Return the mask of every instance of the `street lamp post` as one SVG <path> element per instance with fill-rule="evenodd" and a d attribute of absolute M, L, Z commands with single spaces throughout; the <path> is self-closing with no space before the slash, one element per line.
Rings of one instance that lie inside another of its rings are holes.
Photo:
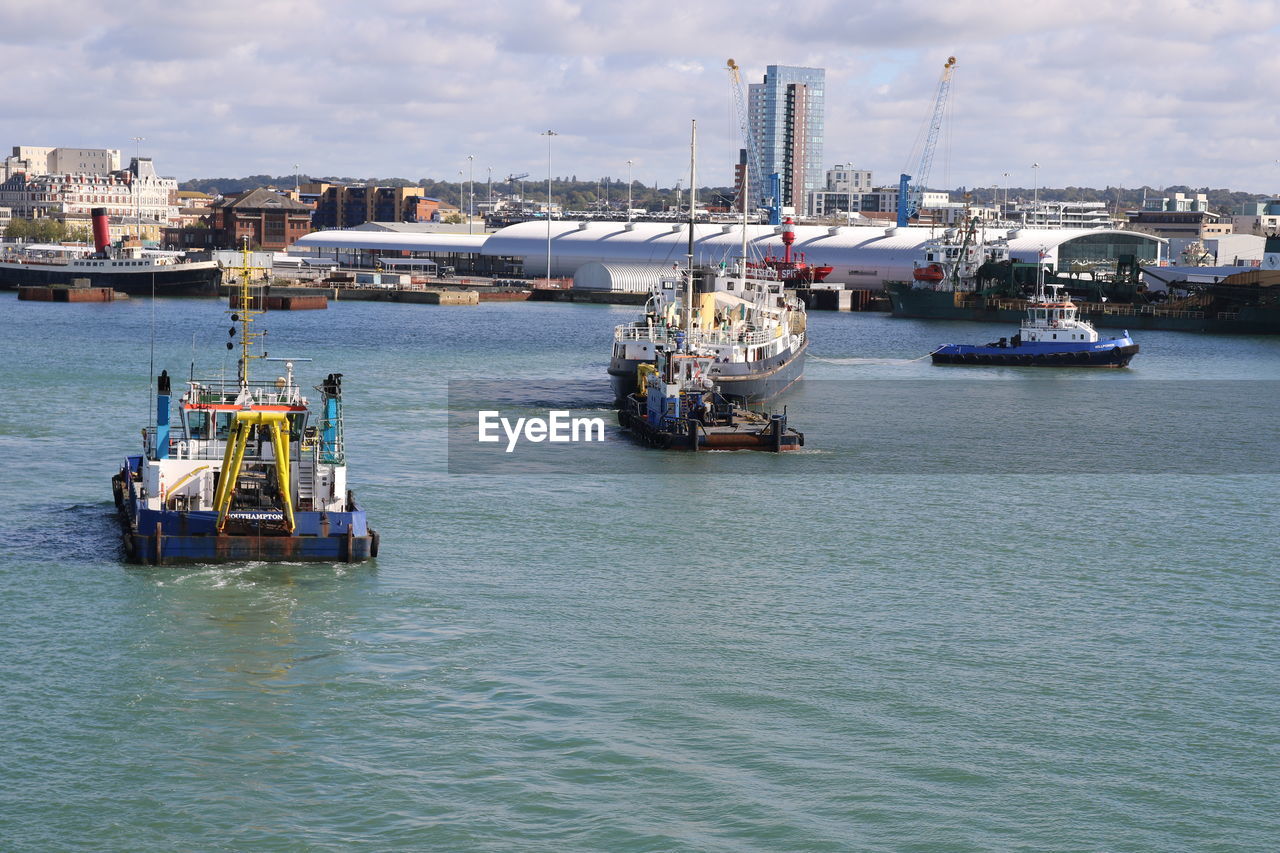
<path fill-rule="evenodd" d="M 552 137 L 560 134 L 549 129 L 540 135 L 546 136 L 548 140 L 547 171 L 547 207 L 546 211 L 547 231 L 547 253 L 546 276 L 548 287 L 551 280 L 551 238 L 552 199 L 551 192 L 551 147 Z"/>
<path fill-rule="evenodd" d="M 488 174 L 487 183 L 487 199 L 490 216 L 493 212 L 492 204 L 493 202 L 492 193 L 492 175 L 493 171 L 492 166 L 487 167 Z"/>
<path fill-rule="evenodd" d="M 1009 173 L 1005 172 L 1003 174 L 1003 196 L 1002 217 L 1007 216 L 1008 210 L 1008 181 Z"/>
<path fill-rule="evenodd" d="M 294 164 L 295 178 L 295 195 L 300 194 L 300 171 L 299 173 L 300 165 L 298 164 Z"/>
<path fill-rule="evenodd" d="M 1034 176 L 1033 203 L 1033 209 L 1038 208 L 1038 170 L 1041 164 L 1033 163 L 1032 165 Z"/>
<path fill-rule="evenodd" d="M 467 155 L 468 165 L 468 234 L 472 233 L 472 222 L 474 214 L 474 190 L 473 169 L 474 155 Z"/>
<path fill-rule="evenodd" d="M 632 169 L 633 161 L 629 159 L 626 163 L 628 170 L 628 192 L 627 215 L 627 221 L 631 223 L 632 217 Z"/>
<path fill-rule="evenodd" d="M 141 192 L 140 142 L 146 139 L 140 136 L 136 136 L 131 138 L 135 143 L 135 171 L 132 186 L 135 202 L 135 232 L 139 245 L 141 246 L 140 198 Z"/>

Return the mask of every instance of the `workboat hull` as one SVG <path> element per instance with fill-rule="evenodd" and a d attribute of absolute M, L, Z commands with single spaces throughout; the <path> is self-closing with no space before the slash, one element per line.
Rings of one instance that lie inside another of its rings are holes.
<path fill-rule="evenodd" d="M 124 550 L 129 561 L 156 565 L 258 561 L 271 562 L 360 562 L 377 556 L 379 540 L 377 533 L 367 528 L 366 516 L 349 493 L 346 512 L 295 512 L 295 529 L 291 534 L 282 528 L 283 514 L 272 510 L 233 511 L 222 534 L 216 530 L 217 513 L 205 511 L 148 510 L 139 506 L 136 483 L 127 467 L 113 477 L 113 490 L 124 536 Z"/>
<path fill-rule="evenodd" d="M 695 420 L 684 420 L 674 427 L 659 427 L 651 424 L 646 416 L 646 400 L 636 395 L 631 395 L 623 402 L 618 415 L 620 426 L 645 445 L 662 449 L 698 451 L 719 450 L 749 450 L 783 452 L 801 449 L 804 445 L 804 434 L 787 427 L 784 415 L 773 415 L 765 425 L 736 419 L 729 423 L 707 425 Z"/>
<path fill-rule="evenodd" d="M 24 286 L 70 285 L 74 279 L 89 279 L 89 287 L 107 287 L 119 292 L 140 296 L 159 295 L 215 296 L 222 273 L 215 262 L 195 262 L 144 268 L 134 271 L 88 269 L 54 264 L 0 262 L 0 288 L 13 289 Z"/>
<path fill-rule="evenodd" d="M 1226 312 L 1181 310 L 1116 302 L 1081 304 L 1081 315 L 1097 328 L 1202 332 L 1236 334 L 1280 334 L 1280 307 L 1273 305 L 1239 305 Z M 912 286 L 910 282 L 887 282 L 885 288 L 890 300 L 894 318 L 964 320 L 991 323 L 1018 323 L 1026 314 L 1026 300 L 994 297 L 976 293 L 944 291 Z"/>
<path fill-rule="evenodd" d="M 807 338 L 796 351 L 785 353 L 761 361 L 719 364 L 712 368 L 709 378 L 718 386 L 722 395 L 750 403 L 762 403 L 771 400 L 802 378 L 808 342 Z M 655 364 L 653 359 L 624 359 L 614 356 L 608 370 L 615 403 L 619 405 L 638 390 L 637 369 L 642 364 Z"/>
<path fill-rule="evenodd" d="M 1140 349 L 1128 336 L 1107 341 L 1070 343 L 1024 343 L 1020 345 L 997 346 L 949 345 L 940 348 L 931 354 L 933 365 L 1073 367 L 1126 367 Z"/>

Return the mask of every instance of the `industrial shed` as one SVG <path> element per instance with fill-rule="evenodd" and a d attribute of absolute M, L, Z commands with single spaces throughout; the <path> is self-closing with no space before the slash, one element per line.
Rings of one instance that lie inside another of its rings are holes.
<path fill-rule="evenodd" d="M 305 251 L 309 256 L 329 258 L 345 265 L 373 267 L 383 258 L 420 258 L 467 273 L 506 275 L 509 269 L 495 269 L 492 261 L 480 253 L 488 235 L 481 234 L 402 232 L 359 229 L 333 229 L 308 234 L 298 239 L 290 250 L 291 255 Z"/>
<path fill-rule="evenodd" d="M 578 289 L 615 292 L 648 292 L 658 285 L 663 275 L 672 273 L 670 265 L 664 264 L 643 264 L 590 262 L 578 268 L 574 275 L 574 287 Z"/>
<path fill-rule="evenodd" d="M 681 266 L 687 262 L 688 224 L 559 220 L 518 223 L 487 235 L 409 233 L 345 230 L 320 231 L 301 238 L 294 246 L 370 266 L 376 257 L 407 252 L 477 274 L 545 276 L 550 246 L 551 277 L 569 278 L 587 264 Z M 796 225 L 793 252 L 802 253 L 810 263 L 834 267 L 825 283 L 861 289 L 879 289 L 885 281 L 909 279 L 925 243 L 946 231 L 939 227 L 824 226 Z M 1113 263 L 1121 255 L 1132 255 L 1145 264 L 1167 261 L 1167 240 L 1139 232 L 1115 229 L 1027 229 L 996 232 L 1008 238 L 1012 258 L 1032 263 L 1041 255 L 1058 270 L 1069 270 L 1074 263 Z M 705 265 L 731 262 L 740 256 L 743 237 L 742 224 L 700 224 L 695 227 L 694 260 Z M 747 224 L 748 251 L 753 257 L 782 254 L 781 226 Z"/>
<path fill-rule="evenodd" d="M 796 226 L 793 252 L 804 253 L 808 262 L 834 267 L 825 283 L 872 289 L 880 288 L 886 280 L 908 280 L 926 242 L 943 234 L 942 228 L 857 226 Z M 587 263 L 684 265 L 688 249 L 688 224 L 667 223 L 635 223 L 552 221 L 550 231 L 551 275 L 569 277 Z M 1114 262 L 1119 255 L 1133 254 L 1148 264 L 1166 259 L 1165 240 L 1150 235 L 1117 229 L 1024 229 L 1000 233 L 1009 238 L 1010 253 L 1015 260 L 1033 262 L 1044 252 L 1046 261 L 1058 269 L 1084 261 Z M 548 247 L 547 222 L 543 221 L 512 225 L 489 236 L 482 249 L 484 254 L 523 259 L 526 270 L 537 273 L 545 269 Z M 742 224 L 700 224 L 695 227 L 694 259 L 700 263 L 730 262 L 741 255 Z M 782 254 L 781 226 L 746 225 L 750 255 Z"/>

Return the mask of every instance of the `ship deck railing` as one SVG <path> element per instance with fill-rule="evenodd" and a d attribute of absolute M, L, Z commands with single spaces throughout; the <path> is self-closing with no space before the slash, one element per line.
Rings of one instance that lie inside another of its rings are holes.
<path fill-rule="evenodd" d="M 190 439 L 182 437 L 181 428 L 177 423 L 171 426 L 169 444 L 169 459 L 190 461 L 223 461 L 227 443 L 226 436 L 220 435 L 212 439 Z M 291 456 L 295 462 L 301 457 L 314 457 L 315 461 L 326 464 L 341 464 L 341 447 L 325 448 L 322 440 L 290 437 Z M 156 427 L 152 426 L 144 430 L 144 453 L 147 459 L 156 459 L 157 442 Z M 259 456 L 246 449 L 245 462 L 274 462 L 271 456 Z M 263 442 L 264 452 L 270 448 L 269 442 Z M 249 447 L 257 448 L 251 443 Z"/>
<path fill-rule="evenodd" d="M 261 405 L 274 405 L 305 406 L 306 402 L 298 385 L 288 385 L 280 386 L 277 379 L 250 381 L 247 385 L 253 396 L 253 403 Z M 237 380 L 231 377 L 218 377 L 205 380 L 195 380 L 192 386 L 199 386 L 193 403 L 197 405 L 219 404 L 224 405 L 234 404 L 239 397 L 241 386 Z"/>
<path fill-rule="evenodd" d="M 751 325 L 736 333 L 725 330 L 715 330 L 709 331 L 695 329 L 692 335 L 687 337 L 688 341 L 695 344 L 715 346 L 754 346 L 768 343 L 778 338 L 777 327 L 763 328 Z M 684 337 L 683 331 L 660 325 L 626 325 L 615 328 L 615 340 L 621 341 L 636 340 L 652 341 L 669 346 L 675 347 L 677 333 Z"/>
<path fill-rule="evenodd" d="M 1124 303 L 1088 303 L 1075 303 L 1083 315 L 1133 316 L 1140 315 L 1174 318 L 1195 319 L 1204 319 L 1204 312 L 1180 309 L 1163 308 L 1152 305 L 1137 306 Z M 990 303 L 993 308 L 1004 310 L 1025 310 L 1026 300 L 998 299 Z"/>

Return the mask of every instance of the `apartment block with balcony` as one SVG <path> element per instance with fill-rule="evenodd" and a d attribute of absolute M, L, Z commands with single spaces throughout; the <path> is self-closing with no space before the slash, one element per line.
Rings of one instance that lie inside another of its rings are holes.
<path fill-rule="evenodd" d="M 781 205 L 805 213 L 810 192 L 823 189 L 823 161 L 825 98 L 825 69 L 769 65 L 763 83 L 748 85 L 748 126 L 756 141 L 761 161 L 761 186 L 767 191 L 769 175 L 777 173 L 780 179 Z"/>

